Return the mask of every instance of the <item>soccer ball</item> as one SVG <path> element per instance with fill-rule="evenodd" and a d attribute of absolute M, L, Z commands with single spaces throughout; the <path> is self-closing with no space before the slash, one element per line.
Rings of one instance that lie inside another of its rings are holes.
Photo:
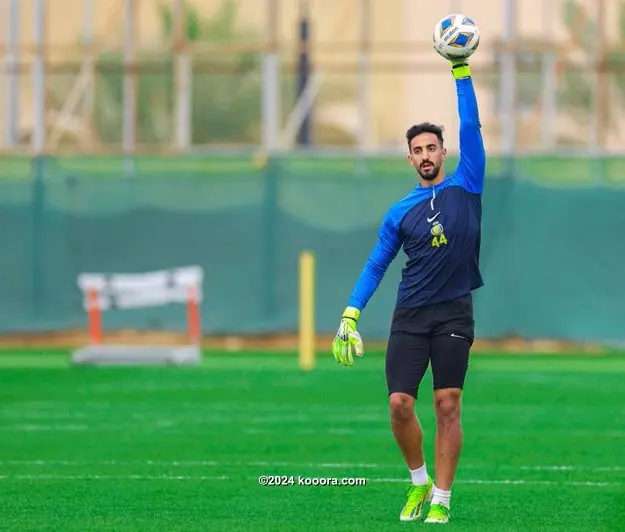
<path fill-rule="evenodd" d="M 462 14 L 450 14 L 439 21 L 436 25 L 433 33 L 434 49 L 443 57 L 448 60 L 459 59 L 466 59 L 474 53 L 478 48 L 480 37 L 479 29 L 472 19 Z"/>

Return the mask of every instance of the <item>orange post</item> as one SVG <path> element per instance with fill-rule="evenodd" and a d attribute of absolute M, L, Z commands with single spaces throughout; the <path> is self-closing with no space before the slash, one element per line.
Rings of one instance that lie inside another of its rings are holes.
<path fill-rule="evenodd" d="M 190 287 L 187 308 L 188 333 L 191 344 L 199 344 L 201 340 L 201 321 L 196 287 Z"/>
<path fill-rule="evenodd" d="M 92 344 L 100 344 L 102 340 L 102 327 L 101 310 L 98 303 L 98 295 L 96 289 L 90 289 L 88 292 L 88 310 L 89 332 Z"/>

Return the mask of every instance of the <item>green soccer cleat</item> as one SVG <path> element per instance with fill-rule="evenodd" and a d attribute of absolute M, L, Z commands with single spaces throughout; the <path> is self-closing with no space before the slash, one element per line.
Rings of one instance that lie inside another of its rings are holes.
<path fill-rule="evenodd" d="M 434 484 L 432 480 L 428 475 L 428 482 L 424 485 L 411 485 L 407 494 L 407 501 L 400 514 L 400 521 L 415 521 L 420 519 L 422 515 L 423 506 L 425 502 L 431 500 Z"/>
<path fill-rule="evenodd" d="M 450 518 L 450 509 L 445 506 L 441 504 L 434 504 L 430 507 L 425 523 L 439 523 L 441 524 L 448 523 Z"/>

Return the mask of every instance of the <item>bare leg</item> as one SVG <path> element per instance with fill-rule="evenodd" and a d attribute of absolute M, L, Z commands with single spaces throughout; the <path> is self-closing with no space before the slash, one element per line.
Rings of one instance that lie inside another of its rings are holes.
<path fill-rule="evenodd" d="M 434 390 L 434 408 L 436 417 L 437 429 L 435 440 L 435 450 L 436 488 L 450 492 L 456 472 L 462 447 L 463 435 L 460 419 L 461 413 L 461 396 L 462 390 L 457 388 Z"/>
<path fill-rule="evenodd" d="M 391 393 L 389 399 L 392 431 L 409 469 L 414 470 L 424 466 L 424 460 L 422 444 L 423 436 L 422 428 L 414 411 L 414 398 L 410 395 L 402 393 Z"/>

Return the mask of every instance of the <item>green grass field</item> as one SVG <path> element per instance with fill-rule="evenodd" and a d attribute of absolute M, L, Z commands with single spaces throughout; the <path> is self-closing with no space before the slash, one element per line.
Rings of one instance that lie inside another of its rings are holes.
<path fill-rule="evenodd" d="M 433 525 L 397 521 L 409 478 L 389 429 L 382 355 L 369 355 L 351 369 L 340 368 L 325 354 L 311 374 L 298 371 L 295 355 L 208 353 L 201 368 L 70 368 L 66 352 L 0 353 L 0 529 L 4 531 L 110 531 L 389 530 L 423 529 Z M 625 357 L 523 356 L 475 355 L 472 361 L 464 402 L 465 447 L 452 498 L 452 531 L 625 530 Z M 365 487 L 306 486 L 262 487 L 258 481 L 260 474 L 316 478 L 367 478 Z M 433 425 L 429 372 L 418 407 L 426 435 L 426 455 L 431 462 Z"/>

